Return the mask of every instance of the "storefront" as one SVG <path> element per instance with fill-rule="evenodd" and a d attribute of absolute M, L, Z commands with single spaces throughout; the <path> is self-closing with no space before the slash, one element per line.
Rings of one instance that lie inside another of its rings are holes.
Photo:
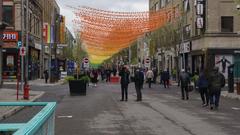
<path fill-rule="evenodd" d="M 236 63 L 240 58 L 240 49 L 209 49 L 205 50 L 197 51 L 192 51 L 191 53 L 193 58 L 193 62 L 192 67 L 196 72 L 198 69 L 203 70 L 211 71 L 212 68 L 216 66 L 219 67 L 219 71 L 224 75 L 227 80 L 228 76 L 228 67 L 231 65 Z"/>
<path fill-rule="evenodd" d="M 12 81 L 16 80 L 17 76 L 17 66 L 18 56 L 17 43 L 19 39 L 19 34 L 18 32 L 10 31 L 6 31 L 4 32 L 3 33 L 3 40 L 4 42 L 2 48 L 3 56 L 2 63 L 3 61 L 2 66 L 3 72 L 2 71 L 3 80 L 6 81 Z"/>
<path fill-rule="evenodd" d="M 40 78 L 40 51 L 36 49 L 31 47 L 30 49 L 29 66 L 29 78 L 30 80 L 34 80 Z"/>

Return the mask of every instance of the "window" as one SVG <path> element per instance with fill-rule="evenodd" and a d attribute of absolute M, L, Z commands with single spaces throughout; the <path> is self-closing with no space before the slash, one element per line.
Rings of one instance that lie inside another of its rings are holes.
<path fill-rule="evenodd" d="M 233 32 L 233 16 L 222 16 L 221 19 L 221 32 Z"/>
<path fill-rule="evenodd" d="M 9 24 L 9 25 L 13 25 L 13 6 L 3 6 L 3 21 Z"/>

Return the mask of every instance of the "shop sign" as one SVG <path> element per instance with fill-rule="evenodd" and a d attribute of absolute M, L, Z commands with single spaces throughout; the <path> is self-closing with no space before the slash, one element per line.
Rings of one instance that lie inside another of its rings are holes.
<path fill-rule="evenodd" d="M 35 48 L 39 50 L 42 50 L 42 45 L 37 43 L 35 43 Z"/>
<path fill-rule="evenodd" d="M 3 41 L 18 41 L 18 32 L 3 32 L 3 36 L 1 37 L 3 37 Z"/>
<path fill-rule="evenodd" d="M 57 44 L 57 47 L 60 48 L 67 47 L 69 45 L 65 44 Z"/>
<path fill-rule="evenodd" d="M 189 53 L 191 50 L 191 43 L 190 42 L 186 42 L 182 44 L 181 44 L 179 48 L 179 53 L 181 54 L 185 53 Z"/>

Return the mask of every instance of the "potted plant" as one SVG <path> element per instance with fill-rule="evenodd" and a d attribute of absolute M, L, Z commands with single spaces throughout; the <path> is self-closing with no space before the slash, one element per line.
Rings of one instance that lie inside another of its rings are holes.
<path fill-rule="evenodd" d="M 86 75 L 80 75 L 78 80 L 76 77 L 67 77 L 69 83 L 70 95 L 86 95 L 86 92 L 87 84 L 90 80 L 90 78 Z"/>

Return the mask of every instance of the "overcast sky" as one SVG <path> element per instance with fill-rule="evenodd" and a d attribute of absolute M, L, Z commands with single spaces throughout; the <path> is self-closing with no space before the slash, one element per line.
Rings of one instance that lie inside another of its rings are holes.
<path fill-rule="evenodd" d="M 58 3 L 60 7 L 61 13 L 62 15 L 66 16 L 66 24 L 70 31 L 73 31 L 73 25 L 72 21 L 75 17 L 73 13 L 71 8 L 67 7 L 67 5 L 74 6 L 74 7 L 81 6 L 87 6 L 100 9 L 115 11 L 127 11 L 125 12 L 132 11 L 147 11 L 148 9 L 148 1 L 150 0 L 56 0 Z"/>

